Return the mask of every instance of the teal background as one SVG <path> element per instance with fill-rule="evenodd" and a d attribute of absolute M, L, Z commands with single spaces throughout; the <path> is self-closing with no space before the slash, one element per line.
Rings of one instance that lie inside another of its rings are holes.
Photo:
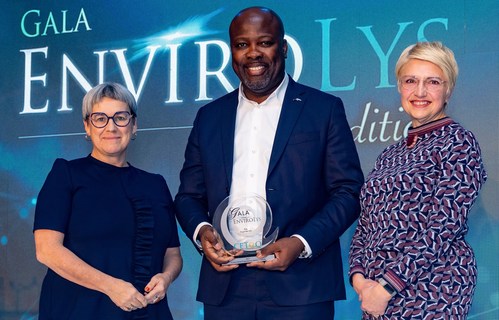
<path fill-rule="evenodd" d="M 88 88 L 103 80 L 120 82 L 137 91 L 143 78 L 139 99 L 139 136 L 129 147 L 129 160 L 134 166 L 164 175 L 174 195 L 178 187 L 178 176 L 190 127 L 199 107 L 237 87 L 238 83 L 223 48 L 228 42 L 227 30 L 231 19 L 242 8 L 254 5 L 269 6 L 283 18 L 289 42 L 295 44 L 288 57 L 287 71 L 299 81 L 343 98 L 364 170 L 368 173 L 381 150 L 401 136 L 409 120 L 401 110 L 393 72 L 395 63 L 402 49 L 419 40 L 439 40 L 454 50 L 460 69 L 458 81 L 448 108 L 448 114 L 474 133 L 479 141 L 489 178 L 470 215 L 468 239 L 475 251 L 479 268 L 478 283 L 470 319 L 499 319 L 499 267 L 497 251 L 499 243 L 498 145 L 499 33 L 499 4 L 496 0 L 391 1 L 225 1 L 161 0 L 129 1 L 21 1 L 3 0 L 0 18 L 0 319 L 37 319 L 39 289 L 46 269 L 35 260 L 32 226 L 37 194 L 56 157 L 72 159 L 88 155 L 92 146 L 85 141 L 80 109 L 82 98 Z M 175 319 L 202 319 L 202 305 L 195 301 L 200 257 L 182 232 L 183 273 L 169 290 L 170 305 Z M 337 319 L 360 319 L 358 298 L 345 279 L 348 299 L 336 303 Z M 341 238 L 345 264 L 353 227 Z M 149 45 L 159 46 L 148 64 Z M 219 71 L 218 75 L 203 76 L 200 70 Z M 44 81 L 28 81 L 31 77 L 44 76 Z M 48 102 L 47 111 L 34 113 Z M 171 64 L 176 45 L 177 63 Z M 32 111 L 24 108 L 29 97 Z M 178 76 L 170 77 L 173 69 Z"/>

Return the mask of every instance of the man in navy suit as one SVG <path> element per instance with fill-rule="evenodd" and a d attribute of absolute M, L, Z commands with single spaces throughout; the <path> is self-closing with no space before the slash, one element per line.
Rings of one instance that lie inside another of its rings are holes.
<path fill-rule="evenodd" d="M 241 81 L 238 89 L 202 107 L 197 114 L 185 152 L 185 161 L 180 176 L 181 183 L 175 201 L 178 220 L 185 233 L 194 241 L 203 255 L 197 299 L 204 303 L 205 319 L 332 319 L 334 315 L 334 300 L 345 299 L 345 293 L 339 237 L 357 219 L 359 212 L 359 192 L 363 178 L 357 153 L 341 99 L 297 83 L 285 73 L 285 61 L 288 49 L 282 21 L 274 11 L 261 7 L 250 7 L 239 12 L 232 21 L 229 30 L 233 69 Z M 266 199 L 273 211 L 273 226 L 279 228 L 279 236 L 276 242 L 261 249 L 257 256 L 275 255 L 274 260 L 237 265 L 224 265 L 234 258 L 225 251 L 214 232 L 211 219 L 217 207 L 228 195 L 256 193 Z"/>

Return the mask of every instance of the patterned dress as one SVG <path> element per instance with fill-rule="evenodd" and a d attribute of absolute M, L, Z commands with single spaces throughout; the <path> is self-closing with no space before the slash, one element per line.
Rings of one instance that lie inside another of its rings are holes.
<path fill-rule="evenodd" d="M 361 214 L 351 243 L 349 259 L 350 277 L 355 273 L 362 273 L 366 278 L 377 280 L 382 277 L 398 291 L 388 304 L 385 315 L 376 319 L 465 319 L 470 309 L 477 279 L 477 269 L 473 251 L 464 238 L 468 230 L 467 222 L 469 211 L 487 177 L 481 158 L 479 145 L 472 134 L 450 118 L 443 118 L 416 128 L 410 128 L 408 138 L 386 148 L 378 158 L 361 191 Z M 364 312 L 363 319 L 375 319 Z"/>

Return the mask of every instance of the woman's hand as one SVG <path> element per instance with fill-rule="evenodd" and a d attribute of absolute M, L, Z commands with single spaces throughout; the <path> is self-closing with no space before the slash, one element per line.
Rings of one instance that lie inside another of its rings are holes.
<path fill-rule="evenodd" d="M 359 297 L 359 301 L 362 301 L 362 291 L 373 286 L 377 284 L 376 282 L 370 279 L 366 279 L 363 275 L 359 273 L 355 273 L 352 277 L 352 285 Z"/>
<path fill-rule="evenodd" d="M 374 316 L 379 316 L 384 314 L 389 302 L 392 297 L 387 290 L 382 287 L 379 283 L 371 280 L 375 284 L 362 289 L 361 309 L 366 312 Z"/>
<path fill-rule="evenodd" d="M 166 297 L 167 291 L 169 287 L 173 282 L 177 278 L 181 271 L 183 263 L 179 247 L 169 247 L 165 252 L 163 263 L 163 272 L 158 274 L 154 275 L 144 289 L 144 295 L 148 304 L 154 304 Z"/>
<path fill-rule="evenodd" d="M 171 276 L 167 273 L 159 273 L 152 277 L 148 284 L 146 285 L 144 294 L 148 304 L 153 304 L 165 298 L 167 290 L 170 285 L 173 281 Z"/>
<path fill-rule="evenodd" d="M 138 291 L 135 288 L 131 283 L 124 281 L 120 279 L 115 279 L 108 289 L 104 292 L 117 306 L 125 311 L 131 311 L 143 308 L 147 306 L 147 302 L 146 298 Z"/>
<path fill-rule="evenodd" d="M 361 301 L 361 310 L 370 314 L 374 316 L 378 316 L 383 315 L 390 300 L 391 296 L 379 283 L 375 281 L 370 279 L 366 279 L 363 274 L 357 273 L 352 276 L 352 285 L 359 297 L 359 301 Z"/>

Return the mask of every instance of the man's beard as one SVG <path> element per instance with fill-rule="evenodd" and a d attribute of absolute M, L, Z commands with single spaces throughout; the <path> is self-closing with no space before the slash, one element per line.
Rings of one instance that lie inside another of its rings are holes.
<path fill-rule="evenodd" d="M 253 92 L 259 93 L 260 92 L 265 92 L 269 87 L 271 78 L 269 74 L 265 74 L 263 78 L 258 80 L 253 80 L 253 81 L 246 79 L 245 78 L 243 82 L 245 86 Z"/>

